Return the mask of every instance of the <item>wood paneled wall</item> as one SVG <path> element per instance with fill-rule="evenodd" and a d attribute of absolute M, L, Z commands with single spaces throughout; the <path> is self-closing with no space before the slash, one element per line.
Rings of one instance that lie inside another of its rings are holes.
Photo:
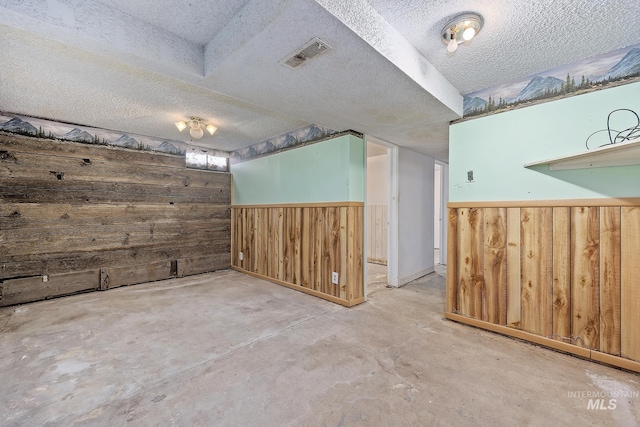
<path fill-rule="evenodd" d="M 232 265 L 238 270 L 347 306 L 352 306 L 364 302 L 363 253 L 363 204 L 354 202 L 332 204 L 248 206 L 233 206 L 232 221 Z M 339 285 L 332 284 L 332 272 L 339 272 Z"/>
<path fill-rule="evenodd" d="M 640 372 L 640 311 L 640 204 L 637 199 L 619 201 L 586 200 L 580 201 L 537 202 L 529 205 L 525 202 L 482 204 L 466 207 L 450 203 L 446 311 L 449 318 L 532 341 L 552 347 Z"/>
<path fill-rule="evenodd" d="M 367 221 L 366 239 L 367 251 L 367 261 L 380 264 L 387 265 L 387 242 L 388 232 L 387 205 L 367 205 L 366 209 Z"/>
<path fill-rule="evenodd" d="M 226 268 L 230 267 L 230 174 L 186 169 L 184 157 L 148 152 L 26 137 L 0 133 L 0 305 L 10 305 L 84 291 L 97 290 Z"/>

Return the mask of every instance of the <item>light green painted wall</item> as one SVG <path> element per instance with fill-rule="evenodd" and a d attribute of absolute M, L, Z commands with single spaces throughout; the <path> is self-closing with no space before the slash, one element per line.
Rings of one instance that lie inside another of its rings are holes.
<path fill-rule="evenodd" d="M 364 141 L 360 138 L 350 135 L 344 135 L 336 138 L 232 165 L 231 170 L 233 177 L 233 204 L 238 205 L 355 201 L 364 201 Z"/>
<path fill-rule="evenodd" d="M 606 128 L 607 115 L 614 109 L 627 108 L 640 113 L 640 82 L 563 99 L 455 124 L 450 127 L 450 201 L 488 201 L 628 197 L 640 197 L 640 166 L 611 167 L 564 171 L 549 171 L 547 166 L 538 167 L 534 170 L 524 168 L 524 164 L 585 151 L 585 140 L 593 132 Z M 608 142 L 606 131 L 589 141 L 591 148 Z M 617 122 L 619 126 L 630 126 L 633 122 L 629 113 L 615 113 L 624 116 L 625 120 Z M 467 173 L 470 169 L 474 171 L 474 183 L 467 183 Z"/>

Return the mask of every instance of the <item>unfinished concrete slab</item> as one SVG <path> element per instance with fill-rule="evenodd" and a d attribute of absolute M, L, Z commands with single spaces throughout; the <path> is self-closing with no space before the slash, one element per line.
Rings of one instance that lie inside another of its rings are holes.
<path fill-rule="evenodd" d="M 640 415 L 640 376 L 583 360 L 502 336 L 444 320 L 444 277 L 440 271 L 398 289 L 379 288 L 365 304 L 349 309 L 229 270 L 0 309 L 0 407 L 4 425 L 161 425 L 238 426 L 483 425 L 637 425 Z M 594 409 L 602 394 L 603 406 Z"/>

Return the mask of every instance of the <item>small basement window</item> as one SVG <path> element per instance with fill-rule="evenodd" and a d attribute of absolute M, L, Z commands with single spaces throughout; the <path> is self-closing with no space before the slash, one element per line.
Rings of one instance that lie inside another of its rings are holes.
<path fill-rule="evenodd" d="M 201 153 L 188 152 L 186 155 L 186 167 L 189 168 L 226 172 L 229 170 L 228 165 L 228 158 L 224 157 L 215 156 L 207 154 Z"/>

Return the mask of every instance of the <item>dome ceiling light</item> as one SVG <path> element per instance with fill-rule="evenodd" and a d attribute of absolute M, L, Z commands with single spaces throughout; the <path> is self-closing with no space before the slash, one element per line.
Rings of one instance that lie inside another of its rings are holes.
<path fill-rule="evenodd" d="M 474 13 L 466 13 L 454 17 L 441 31 L 441 39 L 443 43 L 447 45 L 447 51 L 451 53 L 455 52 L 457 49 L 459 44 L 472 40 L 480 31 L 483 25 L 483 19 L 481 15 Z"/>

